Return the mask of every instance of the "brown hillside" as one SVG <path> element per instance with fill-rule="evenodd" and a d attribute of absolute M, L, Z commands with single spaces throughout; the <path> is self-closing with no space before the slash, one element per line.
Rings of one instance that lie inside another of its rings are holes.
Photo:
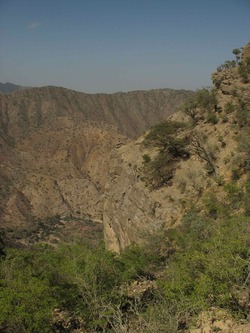
<path fill-rule="evenodd" d="M 2 124 L 7 128 L 11 136 L 15 137 L 24 134 L 28 131 L 33 131 L 43 126 L 55 118 L 65 116 L 86 121 L 92 121 L 103 122 L 115 126 L 128 136 L 134 138 L 139 136 L 154 124 L 173 113 L 177 110 L 183 102 L 191 93 L 190 91 L 180 90 L 165 89 L 145 91 L 136 91 L 125 93 L 103 94 L 86 94 L 63 88 L 53 87 L 38 88 L 28 89 L 5 95 L 0 95 L 1 114 L 0 115 Z"/>
<path fill-rule="evenodd" d="M 191 93 L 186 91 L 176 91 L 168 89 L 125 93 L 89 95 L 61 88 L 51 87 L 29 89 L 6 95 L 0 95 L 1 106 L 0 113 L 1 135 L 0 140 L 1 186 L 1 202 L 0 209 L 1 227 L 7 234 L 6 238 L 15 240 L 19 238 L 21 242 L 43 240 L 55 241 L 69 232 L 79 238 L 86 230 L 90 233 L 95 230 L 99 234 L 102 227 L 104 190 L 110 166 L 109 153 L 129 141 L 128 137 L 135 137 L 141 134 L 152 125 L 167 115 L 173 113 Z"/>
<path fill-rule="evenodd" d="M 169 119 L 187 124 L 182 137 L 189 137 L 190 142 L 187 148 L 190 153 L 190 158 L 186 160 L 180 160 L 175 166 L 174 174 L 170 182 L 158 188 L 152 188 L 152 182 L 147 182 L 145 172 L 145 162 L 142 156 L 146 154 L 153 159 L 159 149 L 152 147 L 147 147 L 143 144 L 144 136 L 135 141 L 129 143 L 112 152 L 111 164 L 108 181 L 105 190 L 106 195 L 103 214 L 105 239 L 110 249 L 118 252 L 130 244 L 142 241 L 146 235 L 160 228 L 169 228 L 177 225 L 181 222 L 183 215 L 194 206 L 198 209 L 203 209 L 203 203 L 208 193 L 213 193 L 220 197 L 225 196 L 223 185 L 232 182 L 236 177 L 240 187 L 249 169 L 250 116 L 250 69 L 245 79 L 239 72 L 239 67 L 234 67 L 212 74 L 217 102 L 209 107 L 206 101 L 203 109 L 197 108 L 194 120 L 183 111 L 174 114 Z M 249 43 L 243 51 L 243 65 L 249 48 Z M 205 153 L 208 157 L 211 165 L 204 159 Z M 197 147 L 203 149 L 201 154 Z"/>

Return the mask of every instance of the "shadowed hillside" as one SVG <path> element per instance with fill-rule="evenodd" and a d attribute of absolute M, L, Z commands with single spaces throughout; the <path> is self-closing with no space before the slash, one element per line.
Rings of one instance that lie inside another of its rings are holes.
<path fill-rule="evenodd" d="M 24 89 L 24 87 L 14 84 L 9 82 L 3 83 L 0 82 L 0 93 L 11 93 L 21 89 Z"/>

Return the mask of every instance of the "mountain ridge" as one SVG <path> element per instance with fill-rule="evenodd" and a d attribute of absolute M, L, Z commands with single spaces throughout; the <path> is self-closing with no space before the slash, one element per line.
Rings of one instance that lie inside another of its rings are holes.
<path fill-rule="evenodd" d="M 88 94 L 76 92 L 65 88 L 51 87 L 43 87 L 22 90 L 9 94 L 0 94 L 0 155 L 2 180 L 1 191 L 3 199 L 0 206 L 1 224 L 3 229 L 9 228 L 14 235 L 18 229 L 27 231 L 35 227 L 36 219 L 45 219 L 57 215 L 64 219 L 70 219 L 71 223 L 64 224 L 65 230 L 77 222 L 81 231 L 81 220 L 102 221 L 102 205 L 104 198 L 104 190 L 110 163 L 110 152 L 142 134 L 154 124 L 176 111 L 182 103 L 192 92 L 168 89 L 109 94 Z"/>
<path fill-rule="evenodd" d="M 18 118 L 20 123 L 19 130 L 23 127 L 38 127 L 40 122 L 50 114 L 50 116 L 73 115 L 86 120 L 101 121 L 117 126 L 124 134 L 136 138 L 152 125 L 173 112 L 180 106 L 184 98 L 192 94 L 192 91 L 168 89 L 153 90 L 147 91 L 134 91 L 126 93 L 121 92 L 110 94 L 87 94 L 64 88 L 53 87 L 49 87 L 34 88 L 17 91 L 9 95 L 1 95 L 2 108 L 4 104 L 10 102 L 8 108 L 15 112 L 15 118 Z M 21 116 L 24 122 L 20 121 Z"/>
<path fill-rule="evenodd" d="M 12 93 L 19 90 L 26 89 L 26 87 L 25 87 L 11 83 L 12 82 L 8 82 L 4 83 L 0 82 L 0 93 L 6 93 L 4 94 L 11 93 Z"/>

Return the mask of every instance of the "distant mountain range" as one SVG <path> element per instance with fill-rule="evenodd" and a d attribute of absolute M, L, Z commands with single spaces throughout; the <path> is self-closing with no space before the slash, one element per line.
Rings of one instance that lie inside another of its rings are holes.
<path fill-rule="evenodd" d="M 10 93 L 14 92 L 18 90 L 24 89 L 25 87 L 11 83 L 10 82 L 2 83 L 0 81 L 0 92 L 3 93 Z"/>

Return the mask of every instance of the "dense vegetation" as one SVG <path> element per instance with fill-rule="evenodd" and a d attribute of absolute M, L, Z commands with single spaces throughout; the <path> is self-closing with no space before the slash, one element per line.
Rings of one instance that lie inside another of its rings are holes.
<path fill-rule="evenodd" d="M 240 188 L 234 183 L 224 185 L 225 197 L 223 203 L 212 193 L 208 193 L 204 200 L 204 209 L 202 213 L 192 208 L 183 218 L 183 223 L 179 228 L 166 231 L 150 237 L 151 241 L 143 246 L 134 246 L 126 250 L 119 256 L 107 251 L 102 244 L 94 248 L 88 247 L 82 244 L 63 244 L 56 248 L 46 245 L 35 245 L 29 248 L 5 249 L 1 259 L 0 280 L 0 323 L 2 332 L 62 332 L 79 327 L 84 327 L 90 332 L 120 332 L 123 326 L 124 332 L 128 332 L 128 327 L 134 327 L 133 332 L 151 332 L 160 327 L 160 332 L 175 332 L 190 325 L 190 317 L 212 306 L 226 309 L 239 318 L 246 318 L 248 309 L 244 296 L 249 287 L 250 279 L 249 265 L 250 261 L 250 219 L 249 215 L 250 179 Z M 129 292 L 129 287 L 134 281 L 149 281 L 149 287 L 134 295 Z M 61 312 L 64 319 L 68 317 L 67 330 L 63 325 L 63 320 L 56 319 L 55 309 Z M 149 280 L 155 280 L 157 275 L 157 284 L 151 285 Z"/>

